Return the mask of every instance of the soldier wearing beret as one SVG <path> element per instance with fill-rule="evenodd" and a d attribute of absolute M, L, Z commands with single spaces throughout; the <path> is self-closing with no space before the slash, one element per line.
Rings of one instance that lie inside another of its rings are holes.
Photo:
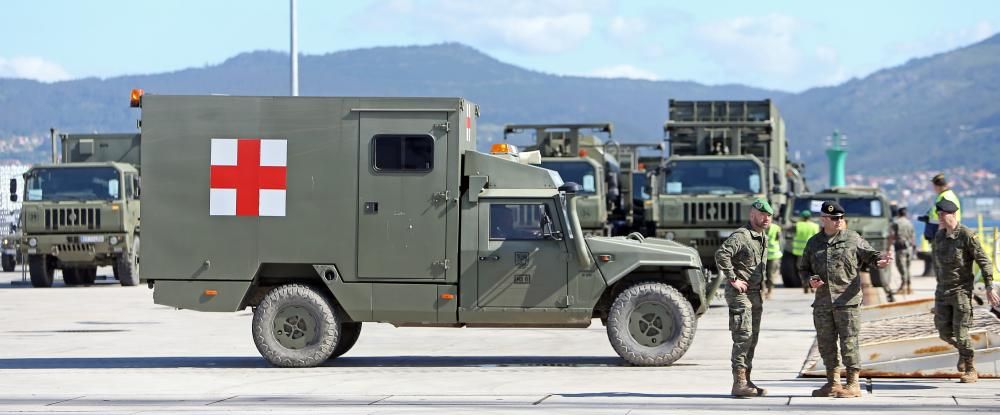
<path fill-rule="evenodd" d="M 876 250 L 856 232 L 846 228 L 843 209 L 837 202 L 824 202 L 821 207 L 821 221 L 822 231 L 809 239 L 798 263 L 798 269 L 801 277 L 807 279 L 816 292 L 813 307 L 814 324 L 817 334 L 817 344 L 827 372 L 827 383 L 819 389 L 813 391 L 812 396 L 861 397 L 859 381 L 860 363 L 858 335 L 860 328 L 861 281 L 858 276 L 860 268 L 864 265 L 886 267 L 892 259 L 890 252 L 883 254 Z M 841 355 L 847 370 L 847 382 L 845 386 L 840 385 L 840 371 Z"/>
<path fill-rule="evenodd" d="M 754 352 L 758 339 L 762 310 L 762 290 L 766 273 L 767 253 L 767 239 L 766 232 L 770 225 L 774 211 L 766 199 L 758 198 L 751 205 L 749 223 L 735 230 L 715 253 L 715 257 L 718 269 L 726 280 L 725 296 L 729 309 L 729 325 L 733 342 L 731 357 L 733 377 L 732 395 L 738 397 L 761 396 L 766 395 L 766 390 L 758 387 L 750 380 Z"/>
<path fill-rule="evenodd" d="M 937 280 L 937 287 L 935 293 L 935 324 L 941 338 L 958 349 L 959 353 L 958 370 L 961 374 L 960 382 L 965 383 L 977 382 L 978 374 L 974 366 L 974 353 L 968 332 L 973 316 L 971 297 L 975 278 L 972 268 L 973 261 L 979 265 L 986 288 L 989 303 L 994 306 L 1000 304 L 1000 296 L 993 290 L 992 283 L 993 266 L 985 253 L 974 231 L 961 224 L 957 213 L 959 209 L 957 204 L 947 198 L 936 202 L 935 208 L 940 220 L 940 227 L 934 237 L 932 256 Z"/>

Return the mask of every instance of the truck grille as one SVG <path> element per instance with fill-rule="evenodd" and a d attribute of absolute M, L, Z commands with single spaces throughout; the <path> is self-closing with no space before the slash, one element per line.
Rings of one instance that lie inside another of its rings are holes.
<path fill-rule="evenodd" d="M 95 244 L 88 244 L 76 243 L 74 244 L 61 244 L 55 245 L 59 252 L 89 252 L 95 250 Z"/>
<path fill-rule="evenodd" d="M 46 230 L 66 230 L 89 229 L 87 230 L 99 229 L 101 225 L 101 210 L 98 208 L 52 208 L 45 209 L 44 218 Z"/>
<path fill-rule="evenodd" d="M 712 223 L 737 224 L 742 223 L 742 204 L 737 202 L 687 202 L 683 204 L 683 219 L 685 224 Z"/>

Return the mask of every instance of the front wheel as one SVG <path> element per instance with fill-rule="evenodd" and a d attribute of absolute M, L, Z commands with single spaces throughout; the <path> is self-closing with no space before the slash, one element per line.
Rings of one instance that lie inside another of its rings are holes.
<path fill-rule="evenodd" d="M 113 268 L 114 274 L 122 286 L 136 286 L 139 282 L 139 258 L 140 240 L 138 236 L 135 236 L 130 250 L 117 257 Z"/>
<path fill-rule="evenodd" d="M 16 259 L 14 255 L 3 254 L 0 260 L 0 265 L 2 265 L 2 270 L 5 272 L 10 272 L 14 271 L 16 263 Z"/>
<path fill-rule="evenodd" d="M 328 299 L 311 287 L 298 284 L 287 284 L 273 289 L 266 294 L 260 305 L 255 308 L 252 323 L 252 331 L 254 342 L 262 356 L 275 366 L 284 367 L 311 367 L 319 365 L 331 357 L 342 335 L 340 328 L 342 319 Z"/>
<path fill-rule="evenodd" d="M 359 338 L 362 326 L 362 322 L 346 322 L 341 324 L 341 339 L 339 339 L 335 348 L 329 359 L 334 359 L 341 356 L 349 351 L 355 344 Z"/>
<path fill-rule="evenodd" d="M 697 322 L 692 305 L 673 287 L 662 283 L 649 282 L 633 285 L 618 294 L 609 312 L 607 330 L 610 343 L 618 354 L 629 363 L 639 366 L 659 366 L 672 364 L 683 356 L 693 340 Z"/>
<path fill-rule="evenodd" d="M 53 261 L 50 261 L 47 255 L 39 254 L 34 254 L 29 256 L 29 272 L 32 286 L 42 288 L 47 287 L 51 287 L 53 283 L 53 276 L 55 269 Z"/>

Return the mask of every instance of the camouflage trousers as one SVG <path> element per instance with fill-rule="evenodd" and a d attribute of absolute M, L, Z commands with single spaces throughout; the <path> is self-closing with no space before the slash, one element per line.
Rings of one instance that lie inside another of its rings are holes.
<path fill-rule="evenodd" d="M 781 258 L 771 259 L 767 260 L 766 269 L 765 287 L 769 288 L 773 288 L 775 284 L 775 279 L 780 270 Z"/>
<path fill-rule="evenodd" d="M 903 249 L 895 249 L 894 253 L 895 255 L 895 262 L 897 269 L 901 275 L 901 279 L 905 285 L 909 285 L 910 279 L 910 268 L 912 257 L 912 250 L 908 248 Z"/>
<path fill-rule="evenodd" d="M 817 345 L 824 364 L 826 368 L 839 368 L 843 356 L 843 363 L 846 368 L 860 370 L 859 342 L 858 337 L 860 330 L 860 310 L 858 306 L 848 307 L 838 307 L 822 306 L 813 308 L 814 325 L 817 333 Z"/>
<path fill-rule="evenodd" d="M 740 293 L 727 282 L 723 282 L 726 286 L 725 296 L 729 309 L 729 326 L 733 342 L 731 357 L 732 368 L 743 368 L 752 369 L 752 362 L 759 335 L 762 310 L 762 299 L 760 290 L 756 290 Z"/>
<path fill-rule="evenodd" d="M 973 316 L 973 309 L 969 293 L 961 292 L 954 294 L 944 294 L 936 293 L 935 300 L 934 321 L 941 339 L 954 346 L 962 357 L 974 357 L 974 352 L 969 335 L 969 331 Z"/>

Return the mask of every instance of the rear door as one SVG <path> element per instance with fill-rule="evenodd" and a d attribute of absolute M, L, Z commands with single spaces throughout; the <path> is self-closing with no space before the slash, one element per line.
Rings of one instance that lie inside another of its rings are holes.
<path fill-rule="evenodd" d="M 439 127 L 447 121 L 448 114 L 444 112 L 393 112 L 367 111 L 360 114 L 359 139 L 358 206 L 358 277 L 362 279 L 413 280 L 444 279 L 447 264 L 446 237 L 449 231 L 446 219 L 454 205 L 448 203 L 445 196 L 448 162 L 447 130 Z"/>

